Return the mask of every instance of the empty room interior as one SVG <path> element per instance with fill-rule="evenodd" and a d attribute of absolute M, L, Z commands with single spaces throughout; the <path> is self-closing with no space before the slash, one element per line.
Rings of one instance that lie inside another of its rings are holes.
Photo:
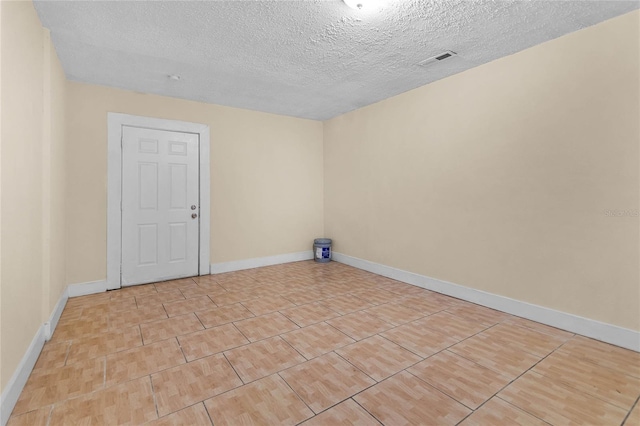
<path fill-rule="evenodd" d="M 640 5 L 637 1 L 333 0 L 285 1 L 0 1 L 0 425 L 236 425 L 640 425 Z"/>

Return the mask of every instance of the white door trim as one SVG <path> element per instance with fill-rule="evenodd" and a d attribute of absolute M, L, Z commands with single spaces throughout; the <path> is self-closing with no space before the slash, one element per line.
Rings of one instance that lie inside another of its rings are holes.
<path fill-rule="evenodd" d="M 107 289 L 114 289 L 121 288 L 121 236 L 122 222 L 121 218 L 122 150 L 121 142 L 123 126 L 129 126 L 189 133 L 199 134 L 200 162 L 199 178 L 200 182 L 200 217 L 199 240 L 199 275 L 209 274 L 210 270 L 210 130 L 208 125 L 172 120 L 152 118 L 111 112 L 108 115 L 108 138 L 107 239 Z"/>

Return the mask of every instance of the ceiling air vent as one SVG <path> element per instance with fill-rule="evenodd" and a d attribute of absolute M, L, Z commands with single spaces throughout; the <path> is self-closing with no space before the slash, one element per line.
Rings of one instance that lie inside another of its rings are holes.
<path fill-rule="evenodd" d="M 446 51 L 437 55 L 424 60 L 418 63 L 419 66 L 427 66 L 437 62 L 445 60 L 458 55 L 455 52 L 451 51 Z"/>

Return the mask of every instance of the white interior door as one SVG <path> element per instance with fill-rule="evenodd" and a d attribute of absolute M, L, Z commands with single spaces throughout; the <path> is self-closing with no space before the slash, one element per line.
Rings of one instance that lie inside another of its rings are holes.
<path fill-rule="evenodd" d="M 122 236 L 121 285 L 125 286 L 198 275 L 199 234 L 199 142 L 197 134 L 122 126 Z"/>

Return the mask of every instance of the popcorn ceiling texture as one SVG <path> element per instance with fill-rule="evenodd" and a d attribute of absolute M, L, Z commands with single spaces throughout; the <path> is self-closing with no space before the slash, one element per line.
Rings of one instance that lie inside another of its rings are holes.
<path fill-rule="evenodd" d="M 36 1 L 35 5 L 44 26 L 50 29 L 52 38 L 66 74 L 70 80 L 305 118 L 324 120 L 443 78 L 638 8 L 640 2 L 629 1 L 460 1 L 388 0 L 381 10 L 370 13 L 350 9 L 340 0 L 309 1 Z M 459 56 L 423 68 L 415 64 L 445 50 L 454 50 Z M 170 73 L 182 76 L 179 82 L 168 79 Z"/>

